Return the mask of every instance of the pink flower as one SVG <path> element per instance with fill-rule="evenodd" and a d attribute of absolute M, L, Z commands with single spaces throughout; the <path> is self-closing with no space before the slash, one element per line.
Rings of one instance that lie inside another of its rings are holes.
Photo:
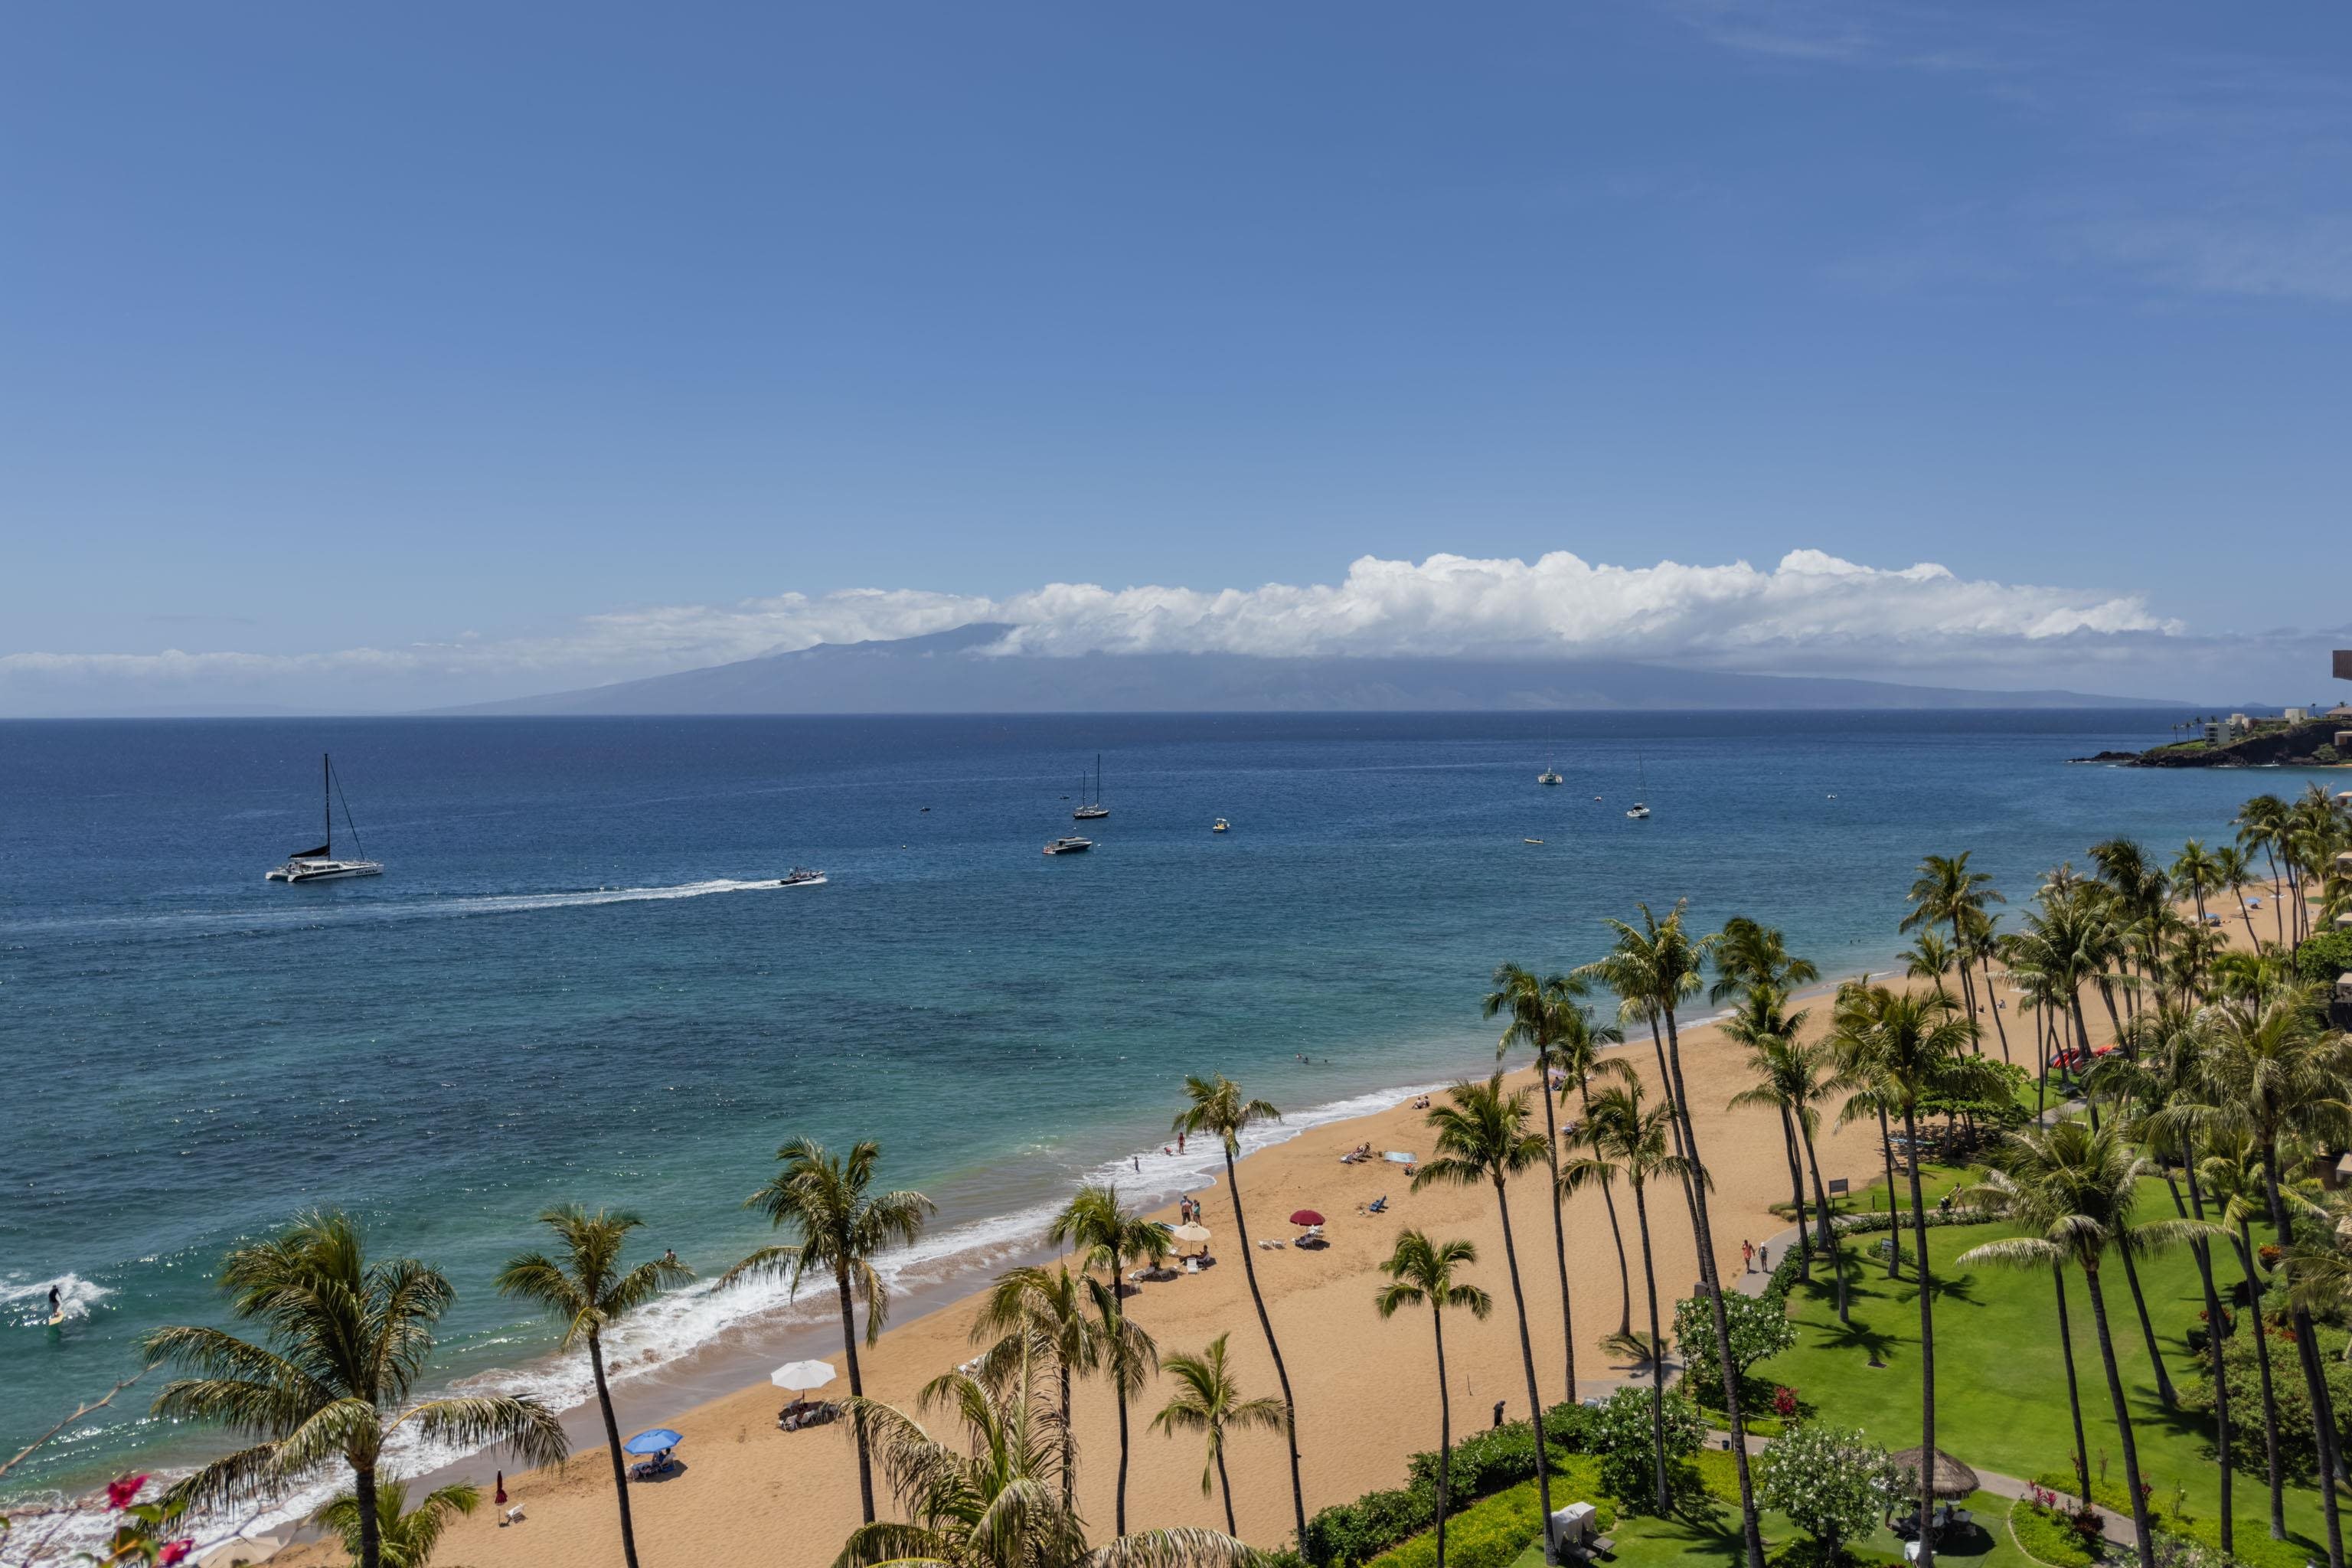
<path fill-rule="evenodd" d="M 124 1477 L 108 1483 L 107 1495 L 110 1507 L 118 1510 L 128 1508 L 149 1477 L 144 1473 Z"/>
<path fill-rule="evenodd" d="M 191 1552 L 194 1543 L 192 1538 L 184 1538 L 164 1543 L 160 1550 L 157 1560 L 160 1568 L 169 1568 L 185 1559 Z"/>

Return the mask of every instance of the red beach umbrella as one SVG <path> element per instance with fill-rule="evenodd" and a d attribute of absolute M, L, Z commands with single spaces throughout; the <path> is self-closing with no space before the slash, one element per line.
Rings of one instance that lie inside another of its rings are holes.
<path fill-rule="evenodd" d="M 1289 1217 L 1290 1223 L 1299 1226 L 1317 1226 L 1325 1223 L 1323 1215 L 1310 1209 L 1301 1209 L 1293 1213 Z"/>

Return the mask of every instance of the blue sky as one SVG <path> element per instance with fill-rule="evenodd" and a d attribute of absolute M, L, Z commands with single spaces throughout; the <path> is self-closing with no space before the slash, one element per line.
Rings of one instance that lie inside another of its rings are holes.
<path fill-rule="evenodd" d="M 1100 584 L 1132 645 L 1132 590 L 1344 586 L 1359 557 L 1725 568 L 1810 551 L 1887 572 L 1934 562 L 1981 592 L 1927 606 L 1857 579 L 1864 625 L 1775 622 L 1744 647 L 1714 641 L 1691 604 L 1636 652 L 1789 668 L 1903 668 L 1925 679 L 2260 697 L 2342 625 L 2352 285 L 2352 15 L 2337 7 L 1549 2 L 1531 5 L 510 6 L 366 15 L 316 7 L 17 8 L 0 37 L 0 711 L 75 703 L 454 700 L 639 674 L 833 634 L 922 629 L 970 603 L 1034 605 L 1047 584 Z M 2054 605 L 2097 626 L 2055 639 L 2028 632 Z M 1443 603 L 1477 647 L 1489 604 Z M 1188 610 L 1202 646 L 1246 646 Z M 1378 614 L 1345 647 L 1382 651 Z"/>

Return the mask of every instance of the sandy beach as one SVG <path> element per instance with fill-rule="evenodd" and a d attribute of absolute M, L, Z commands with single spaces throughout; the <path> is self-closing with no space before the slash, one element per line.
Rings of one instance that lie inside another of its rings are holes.
<path fill-rule="evenodd" d="M 1288 1214 L 1308 1206 L 1327 1215 L 1328 1249 L 1256 1249 L 1252 1254 L 1299 1403 L 1299 1445 L 1309 1511 L 1401 1480 L 1407 1455 L 1435 1445 L 1434 1360 L 1426 1314 L 1377 1315 L 1378 1265 L 1405 1226 L 1475 1241 L 1481 1256 L 1472 1276 L 1497 1298 L 1492 1318 L 1449 1324 L 1448 1351 L 1457 1431 L 1486 1424 L 1498 1399 L 1513 1419 L 1528 1411 L 1497 1210 L 1490 1189 L 1411 1189 L 1399 1166 L 1339 1162 L 1356 1144 L 1427 1154 L 1432 1144 L 1422 1112 L 1404 1101 L 1382 1112 L 1325 1125 L 1244 1159 L 1239 1173 L 1253 1237 L 1291 1238 Z M 684 1433 L 682 1474 L 632 1489 L 640 1556 L 648 1568 L 716 1562 L 756 1540 L 761 1555 L 808 1568 L 829 1563 L 859 1517 L 855 1457 L 845 1423 L 788 1435 L 775 1426 L 783 1394 L 762 1383 L 686 1410 L 656 1409 L 625 1384 L 617 1395 L 625 1433 L 658 1420 Z M 1717 1181 L 1714 1212 L 1719 1268 L 1739 1270 L 1743 1239 L 1765 1239 L 1785 1227 L 1768 1206 L 1788 1197 L 1779 1122 L 1769 1112 L 1723 1109 L 1748 1082 L 1739 1049 L 1709 1026 L 1684 1031 L 1685 1070 L 1694 1087 L 1698 1136 Z M 610 1468 L 602 1447 L 580 1449 L 565 1469 L 507 1478 L 526 1521 L 501 1528 L 487 1506 L 445 1538 L 440 1561 L 485 1565 L 620 1560 Z M 1196 1351 L 1224 1332 L 1246 1394 L 1275 1394 L 1274 1373 L 1249 1300 L 1229 1194 L 1222 1178 L 1202 1199 L 1217 1263 L 1201 1273 L 1142 1285 L 1129 1310 L 1165 1351 Z M 1621 1300 L 1617 1261 L 1600 1194 L 1585 1193 L 1565 1206 L 1580 1396 L 1608 1392 L 1636 1370 L 1600 1346 L 1618 1327 Z M 1183 1523 L 1223 1527 L 1219 1502 L 1201 1493 L 1202 1449 L 1144 1429 L 1168 1394 L 1157 1382 L 1135 1405 L 1129 1528 Z M 970 1356 L 974 1300 L 895 1323 L 862 1359 L 869 1394 L 908 1406 L 924 1383 Z M 1513 1189 L 1512 1218 L 1545 1402 L 1565 1394 L 1559 1293 L 1543 1181 Z M 1233 1440 L 1236 1517 L 1245 1539 L 1271 1546 L 1289 1536 L 1292 1512 L 1279 1438 L 1255 1433 Z M 1081 1508 L 1097 1538 L 1109 1534 L 1117 1451 L 1115 1412 L 1107 1387 L 1087 1384 L 1076 1398 Z M 1660 1192 L 1651 1205 L 1663 1320 L 1697 1278 L 1693 1237 L 1678 1194 Z M 1878 1171 L 1874 1128 L 1854 1127 L 1822 1138 L 1823 1174 L 1864 1180 Z M 1630 1202 L 1620 1193 L 1638 1328 L 1645 1314 Z M 274 1560 L 297 1565 L 339 1562 L 340 1551 L 315 1542 Z M 1646 1037 L 1622 1050 L 1655 1092 L 1654 1056 Z M 488 1488 L 494 1462 L 486 1457 L 463 1468 Z M 1389 1211 L 1368 1217 L 1358 1208 L 1385 1193 Z"/>
<path fill-rule="evenodd" d="M 1253 1238 L 1294 1237 L 1286 1216 L 1303 1206 L 1327 1215 L 1328 1249 L 1251 1252 L 1297 1394 L 1307 1511 L 1401 1482 L 1408 1455 L 1435 1446 L 1434 1357 L 1425 1312 L 1381 1321 L 1373 1306 L 1382 1260 L 1403 1226 L 1475 1241 L 1481 1258 L 1470 1276 L 1496 1298 L 1488 1321 L 1450 1320 L 1448 1355 L 1457 1434 L 1489 1423 L 1497 1400 L 1513 1420 L 1528 1413 L 1500 1225 L 1491 1189 L 1428 1188 L 1415 1194 L 1399 1166 L 1340 1162 L 1358 1143 L 1426 1155 L 1432 1143 L 1421 1111 L 1403 1100 L 1387 1110 L 1321 1126 L 1244 1158 L 1238 1169 Z M 640 1560 L 649 1568 L 686 1568 L 755 1550 L 793 1568 L 828 1564 L 859 1518 L 855 1455 L 845 1423 L 789 1435 L 775 1425 L 784 1395 L 763 1382 L 684 1410 L 656 1406 L 647 1392 L 625 1385 L 615 1394 L 625 1434 L 658 1422 L 683 1433 L 683 1472 L 632 1489 Z M 1740 1271 L 1743 1240 L 1765 1241 L 1787 1226 L 1769 1210 L 1790 1195 L 1779 1122 L 1770 1111 L 1725 1108 L 1750 1082 L 1740 1048 L 1709 1024 L 1683 1030 L 1683 1053 L 1703 1155 L 1717 1177 L 1712 1213 L 1720 1270 Z M 438 1560 L 478 1566 L 620 1562 L 614 1499 L 604 1449 L 583 1446 L 565 1469 L 508 1477 L 508 1490 L 528 1517 L 502 1527 L 488 1506 L 449 1531 Z M 1204 1272 L 1142 1285 L 1129 1310 L 1165 1352 L 1194 1352 L 1224 1332 L 1245 1394 L 1276 1394 L 1274 1373 L 1249 1300 L 1229 1193 L 1222 1178 L 1201 1197 L 1217 1262 Z M 1601 1349 L 1618 1326 L 1622 1293 L 1608 1219 L 1598 1193 L 1582 1194 L 1565 1205 L 1579 1396 L 1604 1394 L 1639 1373 L 1631 1361 Z M 1218 1500 L 1201 1492 L 1201 1447 L 1146 1430 L 1167 1389 L 1157 1380 L 1134 1406 L 1129 1527 L 1223 1523 Z M 971 1356 L 974 1298 L 901 1319 L 861 1358 L 869 1394 L 910 1408 L 920 1385 Z M 1564 1396 L 1563 1331 L 1544 1182 L 1531 1179 L 1512 1190 L 1512 1221 L 1544 1402 Z M 1232 1439 L 1231 1464 L 1241 1534 L 1256 1545 L 1285 1543 L 1292 1528 L 1286 1474 L 1279 1437 L 1250 1433 Z M 1117 1417 L 1107 1386 L 1087 1383 L 1076 1395 L 1081 1508 L 1097 1541 L 1111 1534 Z M 1650 1205 L 1662 1323 L 1698 1277 L 1693 1238 L 1680 1194 L 1665 1189 Z M 1841 1129 L 1826 1117 L 1818 1147 L 1824 1177 L 1864 1184 L 1882 1175 L 1874 1124 Z M 2031 1068 L 2033 1024 L 2003 984 L 2011 1056 Z M 1646 1323 L 1631 1203 L 1621 1191 L 1636 1329 Z M 1655 1094 L 1655 1055 L 1645 1035 L 1611 1053 L 1626 1058 Z M 341 1562 L 339 1550 L 314 1541 L 272 1560 L 302 1568 Z M 488 1489 L 495 1463 L 487 1456 L 460 1468 Z M 2107 1037 L 2104 1010 L 2092 999 L 2084 1011 L 2096 1039 Z M 1813 995 L 1810 1034 L 1824 1026 L 1827 995 Z M 1388 1212 L 1367 1216 L 1360 1207 L 1385 1193 Z M 2248 945 L 2235 919 L 2227 927 L 2231 948 Z M 877 1510 L 897 1518 L 877 1475 Z M 1985 1050 L 2000 1050 L 1988 1018 Z M 1532 1087 L 1530 1069 L 1509 1081 Z"/>

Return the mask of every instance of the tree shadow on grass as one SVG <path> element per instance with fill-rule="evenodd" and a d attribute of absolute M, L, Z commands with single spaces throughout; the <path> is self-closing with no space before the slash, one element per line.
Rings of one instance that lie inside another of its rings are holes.
<path fill-rule="evenodd" d="M 1832 1318 L 1826 1324 L 1816 1325 L 1824 1349 L 1860 1351 L 1866 1352 L 1871 1365 L 1881 1367 L 1891 1366 L 1890 1355 L 1899 1342 L 1897 1337 L 1858 1320 L 1851 1324 L 1842 1323 Z"/>

